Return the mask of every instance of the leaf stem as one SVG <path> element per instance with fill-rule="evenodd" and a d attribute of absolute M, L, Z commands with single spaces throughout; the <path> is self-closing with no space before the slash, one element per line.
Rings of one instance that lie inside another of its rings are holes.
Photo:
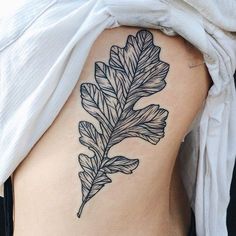
<path fill-rule="evenodd" d="M 78 218 L 80 218 L 84 207 L 86 203 L 86 201 L 83 201 L 81 205 L 77 214 Z"/>

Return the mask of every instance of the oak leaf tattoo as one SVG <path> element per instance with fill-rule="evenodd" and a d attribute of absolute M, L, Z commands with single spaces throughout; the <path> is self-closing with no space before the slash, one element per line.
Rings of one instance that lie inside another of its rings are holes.
<path fill-rule="evenodd" d="M 85 121 L 79 122 L 80 142 L 94 153 L 92 157 L 85 154 L 79 154 L 79 162 L 82 170 L 79 174 L 82 192 L 82 202 L 77 215 L 80 219 L 85 204 L 92 198 L 107 184 L 112 182 L 110 175 L 118 172 L 126 174 L 130 174 L 139 166 L 139 159 L 130 159 L 121 155 L 122 156 L 109 157 L 109 149 L 126 138 L 133 137 L 139 137 L 153 144 L 157 144 L 160 139 L 164 137 L 164 131 L 168 115 L 168 111 L 155 104 L 150 105 L 141 109 L 134 109 L 134 105 L 140 98 L 149 96 L 162 90 L 166 84 L 165 79 L 169 70 L 169 65 L 159 59 L 160 47 L 154 45 L 152 33 L 146 30 L 141 30 L 135 36 L 129 35 L 125 47 L 112 46 L 110 52 L 110 57 L 108 65 L 102 62 L 95 62 L 95 76 L 96 84 L 90 83 L 83 83 L 80 88 L 83 108 L 99 122 L 99 132 L 92 123 Z"/>

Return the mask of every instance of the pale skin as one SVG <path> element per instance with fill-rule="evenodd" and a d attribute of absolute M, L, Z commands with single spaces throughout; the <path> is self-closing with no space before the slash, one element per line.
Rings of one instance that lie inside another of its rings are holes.
<path fill-rule="evenodd" d="M 46 235 L 106 236 L 110 235 L 115 236 L 154 236 L 158 235 L 179 236 L 187 235 L 190 219 L 190 207 L 179 174 L 179 168 L 176 160 L 179 147 L 191 124 L 201 108 L 207 95 L 211 82 L 201 54 L 198 50 L 191 46 L 179 36 L 169 37 L 157 30 L 150 30 L 154 37 L 154 43 L 161 48 L 160 56 L 161 60 L 167 62 L 170 66 L 166 79 L 166 86 L 163 90 L 148 97 L 141 98 L 135 106 L 140 108 L 153 104 L 157 104 L 169 111 L 164 137 L 155 145 L 138 138 L 128 138 L 115 146 L 109 151 L 113 156 L 122 155 L 132 158 L 138 158 L 140 162 L 138 167 L 131 175 L 115 174 L 112 178 L 112 183 L 106 186 L 92 199 L 86 205 L 83 211 L 83 215 L 79 220 L 76 215 L 81 202 L 81 184 L 77 173 L 82 170 L 78 162 L 78 154 L 83 153 L 92 154 L 89 150 L 79 142 L 78 121 L 85 120 L 91 122 L 97 126 L 96 120 L 81 107 L 80 85 L 85 82 L 94 83 L 94 62 L 99 61 L 107 62 L 109 58 L 109 51 L 112 45 L 124 46 L 128 35 L 136 35 L 138 28 L 121 27 L 104 31 L 93 45 L 77 85 L 56 119 L 14 173 L 14 236 Z"/>

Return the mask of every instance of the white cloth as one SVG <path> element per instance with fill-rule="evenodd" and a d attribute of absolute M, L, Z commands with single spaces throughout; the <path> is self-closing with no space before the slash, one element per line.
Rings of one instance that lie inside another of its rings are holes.
<path fill-rule="evenodd" d="M 73 89 L 78 79 L 91 46 L 98 36 L 104 29 L 125 25 L 155 28 L 160 29 L 170 35 L 177 33 L 194 45 L 202 52 L 207 66 L 214 83 L 208 95 L 199 126 L 192 132 L 188 148 L 183 149 L 188 158 L 186 163 L 185 182 L 196 216 L 197 236 L 226 236 L 226 210 L 229 200 L 229 192 L 232 172 L 236 151 L 236 99 L 233 78 L 236 62 L 236 37 L 228 31 L 236 31 L 236 2 L 232 0 L 118 0 L 21 0 L 13 10 L 9 10 L 0 20 L 0 83 L 1 89 L 0 98 L 0 131 L 1 135 L 0 150 L 0 184 L 2 184 L 15 169 L 53 121 Z M 194 174 L 197 170 L 196 181 Z"/>

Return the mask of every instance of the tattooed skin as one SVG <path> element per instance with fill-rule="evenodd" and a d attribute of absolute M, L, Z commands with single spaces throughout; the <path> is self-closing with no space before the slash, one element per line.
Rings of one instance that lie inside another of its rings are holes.
<path fill-rule="evenodd" d="M 92 198 L 107 184 L 112 182 L 110 175 L 119 172 L 126 174 L 130 174 L 139 166 L 139 159 L 130 159 L 121 155 L 113 157 L 109 157 L 109 151 L 111 147 L 117 144 L 126 138 L 133 137 L 139 137 L 153 144 L 157 144 L 160 139 L 164 137 L 164 131 L 168 115 L 168 111 L 155 104 L 153 104 L 141 109 L 134 109 L 134 105 L 140 98 L 149 96 L 162 90 L 166 84 L 165 79 L 169 70 L 169 65 L 159 59 L 160 47 L 154 45 L 152 33 L 146 30 L 141 30 L 135 36 L 129 35 L 125 47 L 112 46 L 110 52 L 110 57 L 108 66 L 102 62 L 95 62 L 95 77 L 96 83 L 83 83 L 81 86 L 82 107 L 99 122 L 100 130 L 98 131 L 92 123 L 85 121 L 79 123 L 80 142 L 94 153 L 92 157 L 82 154 L 79 155 L 79 162 L 83 170 L 79 173 L 82 189 L 82 202 L 77 215 L 80 219 L 85 204 Z"/>

